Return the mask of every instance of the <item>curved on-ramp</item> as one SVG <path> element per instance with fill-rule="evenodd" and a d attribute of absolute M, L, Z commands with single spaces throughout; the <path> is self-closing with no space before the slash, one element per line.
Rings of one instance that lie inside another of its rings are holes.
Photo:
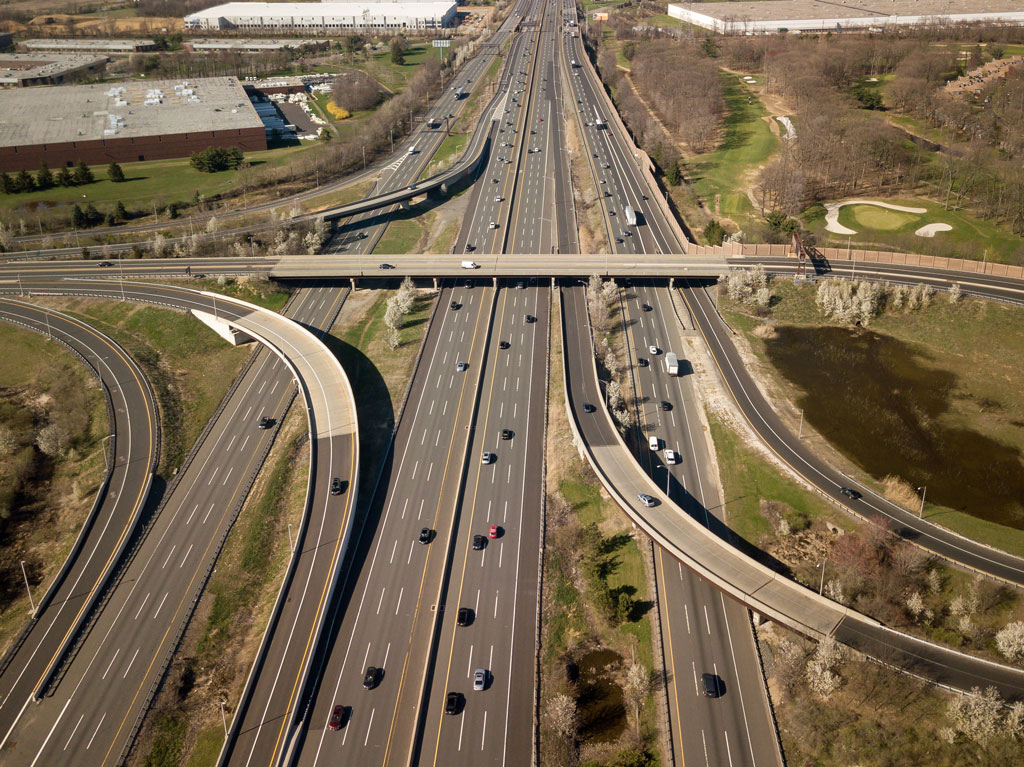
<path fill-rule="evenodd" d="M 576 408 L 578 402 L 602 403 L 583 287 L 564 288 L 560 297 L 562 320 L 566 406 L 575 442 L 607 490 L 632 520 L 683 564 L 733 598 L 757 612 L 816 640 L 828 635 L 882 662 L 952 689 L 995 686 L 1005 700 L 1024 699 L 1024 670 L 975 658 L 887 628 L 877 621 L 816 594 L 741 553 L 725 538 L 732 533 L 723 526 L 717 533 L 676 505 L 641 468 L 616 429 L 606 408 L 601 404 L 590 414 Z M 641 493 L 656 499 L 653 507 L 644 506 L 637 497 Z"/>

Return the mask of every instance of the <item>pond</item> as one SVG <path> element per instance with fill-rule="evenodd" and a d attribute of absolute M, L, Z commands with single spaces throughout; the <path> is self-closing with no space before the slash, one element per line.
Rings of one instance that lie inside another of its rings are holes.
<path fill-rule="evenodd" d="M 577 703 L 580 720 L 580 740 L 594 742 L 611 742 L 618 739 L 626 727 L 627 719 L 622 690 L 612 677 L 620 665 L 623 657 L 611 650 L 601 649 L 589 652 L 581 657 L 577 664 L 578 675 L 577 680 L 578 686 Z"/>
<path fill-rule="evenodd" d="M 813 328 L 778 326 L 776 337 L 765 341 L 768 357 L 784 377 L 806 393 L 797 401 L 809 423 L 866 472 L 879 479 L 891 473 L 916 486 L 927 486 L 926 501 L 1024 530 L 1024 464 L 1020 451 L 975 432 L 945 423 L 942 418 L 958 393 L 957 376 L 932 366 L 926 352 L 892 338 L 869 331 L 833 327 Z"/>

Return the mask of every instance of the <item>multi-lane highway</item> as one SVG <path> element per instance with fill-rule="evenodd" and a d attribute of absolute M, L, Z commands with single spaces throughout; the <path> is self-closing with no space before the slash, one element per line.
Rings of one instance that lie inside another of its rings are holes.
<path fill-rule="evenodd" d="M 49 763 L 95 765 L 114 764 L 128 744 L 203 585 L 226 534 L 272 441 L 275 428 L 259 429 L 260 417 L 281 418 L 295 394 L 292 372 L 279 356 L 260 352 L 224 405 L 221 415 L 166 498 L 146 534 L 123 567 L 100 612 L 40 705 L 25 705 L 3 743 L 3 759 L 26 765 Z M 346 398 L 312 368 L 306 374 L 310 400 L 324 420 L 312 423 L 317 435 L 308 534 L 297 536 L 308 551 L 329 550 L 349 514 L 351 495 L 330 496 L 328 479 L 336 475 L 354 484 L 354 422 L 335 423 L 344 411 L 328 412 L 326 391 L 334 408 Z M 177 288 L 124 284 L 125 298 L 246 320 L 251 311 L 225 301 Z M 292 303 L 289 313 L 307 326 L 330 325 L 342 299 L 335 289 L 313 289 Z M 34 286 L 34 291 L 59 290 L 100 297 L 121 298 L 121 287 L 115 283 L 67 283 Z M 313 362 L 308 350 L 295 348 L 269 324 L 255 329 L 286 354 Z M 295 577 L 303 577 L 302 560 Z"/>
<path fill-rule="evenodd" d="M 100 377 L 111 415 L 109 452 L 113 457 L 96 501 L 65 564 L 40 601 L 35 614 L 16 644 L 5 657 L 0 678 L 0 738 L 11 728 L 19 712 L 81 620 L 85 618 L 129 541 L 143 510 L 158 457 L 160 431 L 155 401 L 148 381 L 138 365 L 119 344 L 82 321 L 53 310 L 5 298 L 0 300 L 0 318 L 32 329 L 70 347 Z"/>

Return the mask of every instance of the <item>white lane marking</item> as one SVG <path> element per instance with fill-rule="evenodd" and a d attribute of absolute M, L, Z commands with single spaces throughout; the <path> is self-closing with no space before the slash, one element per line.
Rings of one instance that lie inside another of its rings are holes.
<path fill-rule="evenodd" d="M 460 752 L 462 747 L 463 733 L 466 716 L 461 716 L 459 739 L 458 744 L 458 749 Z"/>
<path fill-rule="evenodd" d="M 165 592 L 165 594 L 156 610 L 153 615 L 151 619 L 156 619 L 162 607 L 165 602 L 169 592 Z"/>
<path fill-rule="evenodd" d="M 219 471 L 220 466 L 216 466 L 214 469 L 208 482 L 208 486 L 211 485 L 216 476 L 218 471 Z"/>
<path fill-rule="evenodd" d="M 170 559 L 173 554 L 177 544 L 173 544 L 170 551 L 167 556 L 161 568 L 162 569 L 166 568 L 166 566 Z"/>
<path fill-rule="evenodd" d="M 198 509 L 198 504 L 196 504 L 192 512 L 189 516 L 186 522 L 187 526 L 191 521 L 195 513 Z"/>
<path fill-rule="evenodd" d="M 743 714 L 744 724 L 747 736 L 748 746 L 751 754 L 752 764 L 756 761 L 754 755 L 752 740 L 750 735 L 749 724 L 747 716 L 743 694 L 741 692 L 739 696 L 741 706 L 741 710 Z M 723 613 L 726 617 L 725 621 L 730 650 L 733 660 L 733 668 L 738 670 L 738 667 L 727 613 L 724 598 L 721 599 Z M 739 676 L 737 673 L 736 678 L 737 689 L 739 687 Z"/>
<path fill-rule="evenodd" d="M 410 542 L 409 554 L 407 558 L 407 564 L 408 566 L 411 562 L 411 556 L 413 549 L 413 544 L 414 543 Z"/>
<path fill-rule="evenodd" d="M 240 452 L 244 451 L 246 445 L 251 435 L 247 435 L 245 439 L 240 447 Z"/>
<path fill-rule="evenodd" d="M 147 593 L 145 597 L 136 614 L 134 619 L 137 620 L 142 611 L 147 603 L 151 593 Z"/>
<path fill-rule="evenodd" d="M 396 605 L 395 611 L 395 615 L 397 615 L 399 611 L 401 602 L 404 594 L 404 587 L 405 586 L 401 587 L 399 596 Z"/>
<path fill-rule="evenodd" d="M 402 514 L 401 518 L 404 519 L 405 517 L 406 510 L 408 506 L 409 498 L 407 497 L 403 506 Z"/>
<path fill-rule="evenodd" d="M 684 614 L 686 621 L 687 633 L 692 634 L 689 617 L 688 610 L 688 606 L 684 604 Z"/>
<path fill-rule="evenodd" d="M 494 609 L 494 613 L 493 617 L 496 619 L 498 609 L 499 595 L 500 592 L 496 592 L 495 596 Z"/>
<path fill-rule="evenodd" d="M 706 603 L 703 607 L 707 630 L 708 635 L 711 635 L 710 623 L 709 622 L 708 613 Z"/>
<path fill-rule="evenodd" d="M 367 729 L 366 735 L 364 739 L 364 747 L 367 745 L 370 732 L 372 728 L 372 725 L 375 713 L 375 707 L 371 712 L 371 714 Z"/>
<path fill-rule="evenodd" d="M 467 678 L 470 678 L 472 673 L 472 658 L 474 647 L 471 643 L 469 650 L 467 661 L 467 670 L 466 674 Z"/>
<path fill-rule="evenodd" d="M 204 516 L 202 523 L 205 524 L 211 513 L 215 505 L 214 503 L 211 503 L 211 505 L 207 512 Z"/>
<path fill-rule="evenodd" d="M 67 741 L 63 750 L 66 751 L 77 730 L 84 718 L 84 712 L 80 717 Z"/>
<path fill-rule="evenodd" d="M 117 648 L 101 678 L 101 680 L 105 680 L 111 668 L 119 654 L 121 648 Z"/>
<path fill-rule="evenodd" d="M 396 552 L 397 546 L 397 538 L 394 543 L 393 548 L 389 562 L 389 564 L 393 564 L 394 556 Z"/>
<path fill-rule="evenodd" d="M 32 762 L 31 765 L 34 767 L 42 754 L 59 723 L 63 721 L 64 715 L 71 701 L 70 697 L 62 709 L 61 714 L 56 719 L 47 736 Z"/>
<path fill-rule="evenodd" d="M 424 506 L 425 500 L 426 499 L 421 499 L 421 503 L 418 510 L 417 519 L 420 520 L 422 519 L 422 514 Z"/>
<path fill-rule="evenodd" d="M 179 564 L 179 569 L 181 569 L 187 559 L 187 558 L 193 547 L 193 544 L 190 544 L 188 549 L 185 554 L 180 565 Z"/>
<path fill-rule="evenodd" d="M 126 678 L 141 648 L 137 648 L 131 659 L 128 664 L 124 673 L 122 679 Z"/>
<path fill-rule="evenodd" d="M 380 611 L 383 601 L 384 595 L 386 591 L 386 587 L 383 587 L 381 593 L 379 600 L 378 607 L 375 614 L 379 615 Z"/>
<path fill-rule="evenodd" d="M 480 748 L 482 752 L 484 749 L 487 721 L 487 712 L 485 709 L 483 724 L 481 732 L 481 744 Z"/>
<path fill-rule="evenodd" d="M 385 656 L 384 657 L 384 661 L 381 667 L 386 669 L 390 650 L 391 643 L 389 642 L 386 648 Z"/>
<path fill-rule="evenodd" d="M 419 461 L 417 460 L 414 465 L 413 472 L 412 471 L 411 479 L 415 479 L 415 478 L 418 468 Z"/>
<path fill-rule="evenodd" d="M 105 719 L 106 713 L 105 711 L 104 713 L 86 747 L 87 751 L 90 748 L 97 734 Z"/>
<path fill-rule="evenodd" d="M 432 461 L 430 465 L 428 468 L 428 473 L 426 478 L 426 482 L 430 482 L 433 467 L 434 463 Z"/>

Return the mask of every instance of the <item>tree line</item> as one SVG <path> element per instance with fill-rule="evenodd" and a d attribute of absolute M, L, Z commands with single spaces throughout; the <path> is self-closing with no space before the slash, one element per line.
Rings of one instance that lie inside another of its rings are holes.
<path fill-rule="evenodd" d="M 87 185 L 95 181 L 92 170 L 81 160 L 74 168 L 60 167 L 56 172 L 52 172 L 44 161 L 41 165 L 40 169 L 34 173 L 24 169 L 13 175 L 4 172 L 0 174 L 0 190 L 5 194 L 15 194 L 46 190 L 55 187 L 67 187 Z M 115 161 L 109 165 L 107 171 L 107 178 L 114 182 L 123 182 L 125 178 L 123 171 Z"/>

